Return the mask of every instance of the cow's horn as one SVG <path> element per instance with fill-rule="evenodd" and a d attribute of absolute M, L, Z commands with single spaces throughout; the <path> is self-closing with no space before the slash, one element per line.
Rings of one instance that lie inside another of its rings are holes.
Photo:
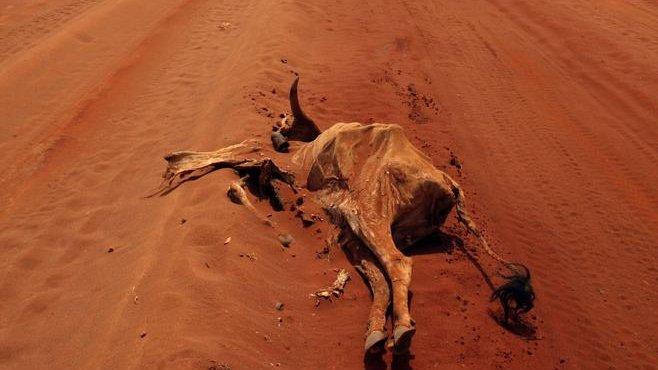
<path fill-rule="evenodd" d="M 307 142 L 313 141 L 321 132 L 317 126 L 303 111 L 299 102 L 298 93 L 298 87 L 299 77 L 297 76 L 293 82 L 290 91 L 290 104 L 293 118 L 293 122 L 289 130 L 284 134 L 291 140 L 297 140 Z"/>

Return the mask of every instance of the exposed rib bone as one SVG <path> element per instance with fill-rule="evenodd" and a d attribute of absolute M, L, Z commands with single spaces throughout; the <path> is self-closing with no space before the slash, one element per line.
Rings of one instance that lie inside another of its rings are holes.
<path fill-rule="evenodd" d="M 227 195 L 232 202 L 237 204 L 244 205 L 248 209 L 264 223 L 270 226 L 275 227 L 274 223 L 270 220 L 262 215 L 254 206 L 248 198 L 246 191 L 244 188 L 249 176 L 245 176 L 239 180 L 231 183 L 227 192 Z"/>
<path fill-rule="evenodd" d="M 350 278 L 349 273 L 344 269 L 340 269 L 337 274 L 336 280 L 334 282 L 330 287 L 318 290 L 310 296 L 316 298 L 316 305 L 318 305 L 321 299 L 329 299 L 333 296 L 339 298 L 342 294 L 345 286 L 347 282 Z"/>

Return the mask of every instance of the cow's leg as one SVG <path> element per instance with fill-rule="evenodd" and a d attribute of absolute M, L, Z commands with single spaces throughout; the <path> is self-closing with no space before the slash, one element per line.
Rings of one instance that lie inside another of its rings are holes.
<path fill-rule="evenodd" d="M 388 283 L 384 274 L 378 265 L 376 258 L 370 250 L 357 238 L 349 230 L 345 230 L 341 236 L 341 244 L 355 268 L 359 271 L 367 282 L 373 295 L 373 299 L 369 315 L 365 337 L 365 353 L 377 353 L 383 351 L 387 336 L 385 328 L 386 322 L 386 313 L 390 304 L 390 291 Z"/>
<path fill-rule="evenodd" d="M 385 269 L 391 282 L 393 304 L 394 336 L 395 352 L 402 353 L 408 351 L 412 337 L 415 332 L 413 321 L 409 313 L 408 302 L 408 288 L 411 281 L 412 263 L 411 258 L 405 256 L 399 251 L 394 243 L 389 229 L 384 228 L 379 225 L 371 225 L 366 222 L 359 222 L 355 229 L 359 230 L 358 235 L 372 252 L 375 254 L 380 263 Z"/>
<path fill-rule="evenodd" d="M 366 352 L 378 352 L 382 351 L 387 337 L 385 329 L 386 319 L 386 312 L 390 303 L 390 292 L 388 284 L 384 275 L 374 261 L 363 259 L 357 267 L 367 279 L 370 285 L 373 295 L 373 300 L 370 311 L 366 333 L 365 346 L 364 348 Z"/>

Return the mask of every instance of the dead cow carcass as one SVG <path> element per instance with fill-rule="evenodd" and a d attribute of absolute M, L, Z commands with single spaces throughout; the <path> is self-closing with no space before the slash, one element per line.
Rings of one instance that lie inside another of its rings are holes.
<path fill-rule="evenodd" d="M 512 272 L 507 283 L 494 290 L 492 297 L 500 299 L 507 319 L 509 314 L 530 311 L 534 298 L 528 270 L 522 265 L 507 262 L 491 250 L 464 208 L 464 196 L 458 184 L 445 173 L 435 168 L 427 157 L 410 143 L 400 126 L 391 124 L 338 123 L 323 132 L 302 112 L 297 96 L 297 78 L 292 86 L 290 95 L 292 114 L 284 119 L 275 145 L 281 146 L 281 135 L 287 139 L 307 142 L 297 149 L 291 161 L 298 167 L 294 174 L 306 180 L 306 188 L 315 193 L 317 199 L 341 231 L 341 242 L 370 285 L 373 293 L 373 301 L 366 333 L 365 348 L 366 352 L 381 349 L 387 338 L 385 330 L 386 313 L 392 299 L 393 327 L 393 343 L 396 352 L 407 352 L 415 329 L 415 323 L 410 315 L 408 305 L 408 292 L 412 271 L 412 260 L 401 252 L 419 240 L 437 231 L 443 224 L 452 209 L 456 208 L 457 219 L 478 239 L 487 254 Z M 276 179 L 292 184 L 291 175 L 280 170 L 270 161 L 245 159 L 244 154 L 258 148 L 246 142 L 235 146 L 208 153 L 178 152 L 166 157 L 169 165 L 161 191 L 166 192 L 187 178 L 198 177 L 216 168 L 232 167 L 242 175 L 256 177 L 261 188 L 271 192 L 273 188 L 267 184 Z"/>

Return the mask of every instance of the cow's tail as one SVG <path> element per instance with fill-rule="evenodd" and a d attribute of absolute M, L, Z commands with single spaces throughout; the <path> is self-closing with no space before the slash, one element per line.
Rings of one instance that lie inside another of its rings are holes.
<path fill-rule="evenodd" d="M 484 251 L 493 259 L 508 269 L 515 275 L 521 275 L 529 279 L 530 275 L 528 268 L 522 264 L 508 261 L 502 257 L 490 247 L 487 241 L 479 228 L 471 218 L 465 207 L 465 201 L 463 192 L 459 186 L 453 180 L 452 189 L 455 200 L 457 219 L 467 230 L 471 234 L 477 238 Z"/>
<path fill-rule="evenodd" d="M 457 218 L 460 223 L 466 228 L 468 232 L 475 236 L 479 241 L 486 253 L 495 260 L 500 263 L 507 266 L 511 263 L 504 259 L 490 247 L 479 228 L 471 218 L 466 209 L 465 206 L 464 196 L 462 191 L 458 185 L 453 183 L 452 190 L 455 198 Z"/>
<path fill-rule="evenodd" d="M 463 193 L 457 184 L 453 180 L 452 189 L 455 200 L 458 221 L 465 226 L 469 233 L 473 234 L 479 241 L 482 247 L 488 255 L 509 270 L 510 275 L 499 275 L 507 281 L 498 287 L 492 287 L 493 291 L 490 299 L 493 300 L 499 299 L 504 311 L 503 323 L 507 323 L 510 317 L 516 317 L 518 314 L 530 311 L 534 305 L 535 295 L 530 280 L 530 270 L 523 264 L 510 262 L 503 258 L 497 253 L 493 251 L 477 226 L 473 221 L 466 210 Z"/>

